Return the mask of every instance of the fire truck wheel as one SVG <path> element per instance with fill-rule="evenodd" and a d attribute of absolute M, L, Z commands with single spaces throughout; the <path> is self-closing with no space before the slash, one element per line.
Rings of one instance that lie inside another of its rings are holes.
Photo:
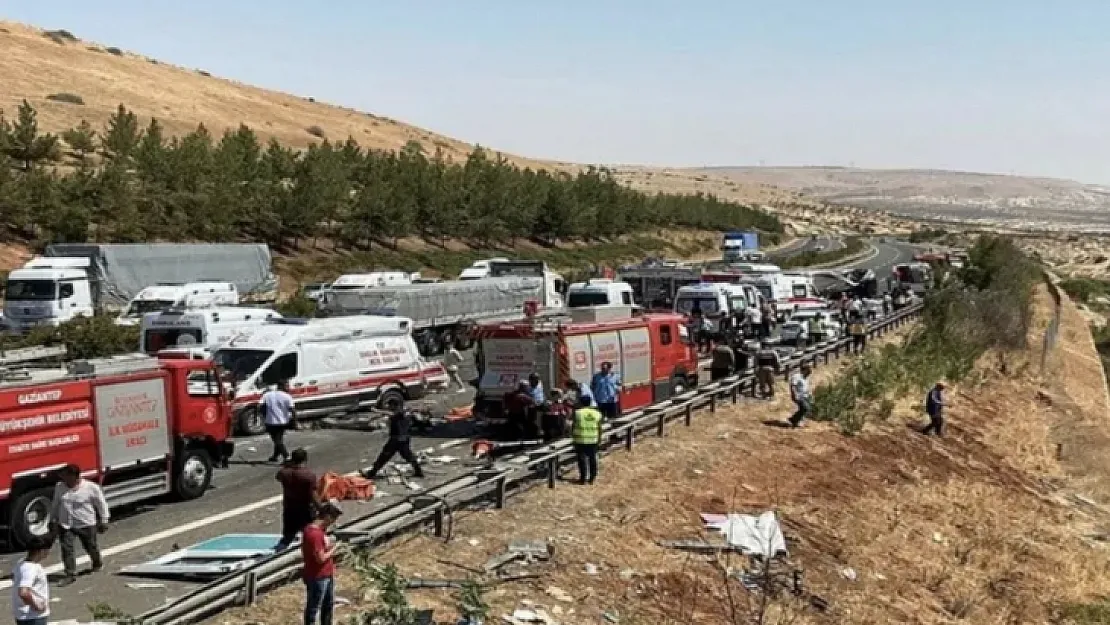
<path fill-rule="evenodd" d="M 671 395 L 672 397 L 683 394 L 688 390 L 686 380 L 680 376 L 676 376 L 672 378 L 671 387 Z"/>
<path fill-rule="evenodd" d="M 378 405 L 380 409 L 392 412 L 402 409 L 405 403 L 405 399 L 401 390 L 396 388 L 391 388 L 382 392 L 378 400 Z"/>
<path fill-rule="evenodd" d="M 177 464 L 174 476 L 174 493 L 182 500 L 194 500 L 204 494 L 211 484 L 213 472 L 213 465 L 212 460 L 207 450 L 194 448 L 188 448 L 183 450 Z"/>
<path fill-rule="evenodd" d="M 10 526 L 11 538 L 18 546 L 25 546 L 34 537 L 44 537 L 49 534 L 50 512 L 53 491 L 53 487 L 45 487 L 27 492 L 18 497 L 13 505 Z"/>
<path fill-rule="evenodd" d="M 260 409 L 254 406 L 250 406 L 240 411 L 237 416 L 237 428 L 241 434 L 251 436 L 260 435 L 265 433 L 265 423 Z"/>

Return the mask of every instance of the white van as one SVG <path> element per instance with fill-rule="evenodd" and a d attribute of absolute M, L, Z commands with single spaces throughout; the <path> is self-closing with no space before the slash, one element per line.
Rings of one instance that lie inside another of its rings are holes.
<path fill-rule="evenodd" d="M 196 348 L 213 349 L 242 333 L 262 326 L 271 320 L 281 319 L 282 315 L 270 309 L 239 307 L 221 307 L 206 309 L 177 309 L 144 315 L 140 323 L 140 351 L 153 355 L 170 348 Z"/>
<path fill-rule="evenodd" d="M 572 283 L 568 288 L 566 304 L 567 308 L 574 308 L 604 306 L 621 306 L 625 307 L 633 306 L 633 293 L 632 286 L 626 282 L 607 279 L 592 279 L 585 282 Z"/>
<path fill-rule="evenodd" d="M 239 295 L 237 287 L 232 282 L 218 282 L 213 281 L 181 284 L 162 284 L 142 288 L 116 320 L 116 325 L 139 325 L 145 314 L 167 311 L 174 308 L 207 308 L 223 306 L 235 306 L 239 304 Z"/>
<path fill-rule="evenodd" d="M 712 325 L 714 331 L 718 331 L 720 320 L 745 309 L 753 303 L 758 306 L 760 303 L 758 291 L 750 286 L 738 284 L 712 282 L 685 286 L 679 288 L 675 296 L 674 311 L 680 314 L 691 315 L 698 310 Z"/>
<path fill-rule="evenodd" d="M 315 417 L 378 406 L 387 409 L 401 408 L 406 400 L 420 398 L 431 388 L 445 388 L 448 378 L 442 363 L 423 361 L 411 336 L 412 322 L 409 318 L 363 315 L 357 316 L 302 320 L 274 320 L 247 333 L 234 337 L 214 352 L 213 360 L 223 371 L 234 391 L 232 407 L 240 433 L 254 435 L 265 431 L 259 404 L 263 392 L 282 379 L 287 380 L 299 417 Z"/>

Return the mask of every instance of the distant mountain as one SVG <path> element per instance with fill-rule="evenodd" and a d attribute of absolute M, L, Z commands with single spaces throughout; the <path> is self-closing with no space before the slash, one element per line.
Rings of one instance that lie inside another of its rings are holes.
<path fill-rule="evenodd" d="M 1070 229 L 1080 228 L 1110 230 L 1110 188 L 1061 179 L 936 170 L 892 170 L 831 167 L 712 167 L 697 171 L 749 184 L 767 184 L 797 192 L 829 203 L 875 209 L 915 218 L 928 218 L 1002 224 L 1010 226 L 1045 226 Z"/>

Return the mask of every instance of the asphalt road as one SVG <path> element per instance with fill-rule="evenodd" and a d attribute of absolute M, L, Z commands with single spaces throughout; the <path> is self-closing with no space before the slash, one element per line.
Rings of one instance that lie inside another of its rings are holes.
<path fill-rule="evenodd" d="M 270 452 L 270 442 L 265 436 L 236 440 L 237 453 L 229 469 L 216 472 L 213 488 L 202 498 L 188 503 L 160 502 L 116 512 L 108 532 L 100 538 L 107 568 L 100 574 L 81 576 L 73 586 L 52 589 L 51 620 L 87 619 L 89 603 L 103 602 L 135 615 L 196 588 L 190 582 L 127 577 L 116 574 L 121 567 L 141 563 L 210 538 L 228 533 L 279 534 L 280 491 L 273 478 L 277 467 L 264 463 Z M 441 425 L 428 436 L 413 441 L 414 451 L 427 451 L 426 480 L 410 480 L 415 491 L 406 483 L 379 483 L 385 495 L 365 504 L 343 503 L 348 518 L 365 514 L 374 508 L 390 504 L 423 488 L 435 487 L 470 468 L 470 424 Z M 383 432 L 342 429 L 317 429 L 289 433 L 286 441 L 290 448 L 301 446 L 309 452 L 311 466 L 319 473 L 327 471 L 348 472 L 370 465 L 385 439 Z M 861 266 L 873 269 L 880 278 L 889 275 L 894 264 L 911 260 L 913 247 L 906 244 L 874 242 L 875 255 L 847 266 Z M 439 415 L 451 407 L 470 403 L 471 391 L 461 394 L 450 393 L 433 396 L 426 403 Z M 6 578 L 20 554 L 0 554 L 0 567 Z M 60 569 L 57 549 L 46 564 Z M 474 371 L 464 369 L 463 374 L 473 377 Z M 0 582 L 6 590 L 11 582 Z"/>
<path fill-rule="evenodd" d="M 769 253 L 768 256 L 771 260 L 780 260 L 801 254 L 810 251 L 830 251 L 840 249 L 844 247 L 843 241 L 837 237 L 819 237 L 815 238 L 805 237 L 796 240 Z"/>

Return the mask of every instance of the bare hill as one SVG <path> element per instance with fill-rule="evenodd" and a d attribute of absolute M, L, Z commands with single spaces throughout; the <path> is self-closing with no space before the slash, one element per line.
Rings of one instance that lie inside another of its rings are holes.
<path fill-rule="evenodd" d="M 1110 229 L 1110 188 L 1061 179 L 933 170 L 891 170 L 830 167 L 720 167 L 696 171 L 746 184 L 764 184 L 802 193 L 831 203 L 883 210 L 910 217 L 950 219 L 1032 226 Z"/>
<path fill-rule="evenodd" d="M 0 107 L 11 114 L 24 98 L 36 107 L 43 130 L 55 133 L 76 126 L 82 119 L 101 127 L 121 103 L 142 117 L 157 117 L 173 136 L 188 133 L 201 123 L 217 135 L 246 123 L 265 140 L 275 138 L 286 145 L 303 148 L 324 138 L 341 141 L 351 136 L 364 147 L 390 150 L 399 149 L 410 141 L 420 142 L 428 153 L 440 148 L 448 158 L 464 158 L 475 146 L 388 118 L 340 106 L 315 101 L 310 94 L 292 95 L 255 87 L 210 75 L 204 68 L 184 68 L 107 45 L 84 41 L 65 30 L 47 31 L 12 22 L 0 21 L 0 102 Z M 518 157 L 510 157 L 519 164 L 536 166 L 542 163 Z"/>

